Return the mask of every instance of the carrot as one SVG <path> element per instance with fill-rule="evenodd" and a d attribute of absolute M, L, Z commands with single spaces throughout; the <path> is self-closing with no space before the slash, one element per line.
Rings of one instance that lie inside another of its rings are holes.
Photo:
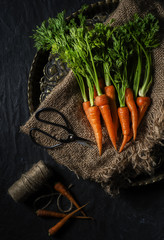
<path fill-rule="evenodd" d="M 68 214 L 57 212 L 43 209 L 39 209 L 36 211 L 36 215 L 40 217 L 48 217 L 59 218 L 63 218 L 67 216 Z M 84 219 L 93 219 L 92 217 L 84 216 L 72 216 L 73 218 Z"/>
<path fill-rule="evenodd" d="M 99 152 L 100 157 L 101 156 L 102 150 L 102 132 L 100 118 L 100 112 L 98 107 L 96 106 L 91 106 L 93 107 L 89 107 L 86 113 L 86 115 L 94 132 L 94 133 L 96 140 Z"/>
<path fill-rule="evenodd" d="M 101 155 L 102 151 L 102 133 L 100 117 L 100 111 L 98 107 L 94 105 L 94 88 L 93 86 L 95 85 L 98 96 L 100 91 L 101 93 L 100 85 L 99 87 L 99 82 L 95 66 L 91 49 L 90 42 L 88 41 L 88 37 L 86 34 L 85 41 L 85 42 L 87 50 L 87 55 L 89 52 L 90 59 L 84 61 L 84 65 L 88 74 L 89 75 L 85 74 L 85 79 L 89 90 L 89 94 L 90 106 L 86 112 L 86 115 L 93 129 L 97 144 L 99 152 L 99 155 Z M 82 47 L 81 51 L 83 49 Z"/>
<path fill-rule="evenodd" d="M 108 103 L 108 99 L 106 95 L 104 94 L 100 95 L 95 98 L 95 103 L 99 108 L 105 123 L 109 135 L 112 143 L 115 149 L 117 149 L 116 143 L 115 130 L 113 124 L 113 123 L 111 115 L 110 107 Z"/>
<path fill-rule="evenodd" d="M 79 211 L 87 205 L 86 203 L 85 205 L 84 205 L 81 207 L 77 209 L 70 213 L 62 219 L 54 226 L 48 230 L 49 234 L 49 236 L 54 235 L 56 233 L 57 233 L 58 230 L 72 217 L 75 213 Z"/>
<path fill-rule="evenodd" d="M 137 97 L 136 102 L 136 103 L 138 107 L 138 115 L 139 113 L 138 121 L 138 125 L 139 125 L 141 121 L 145 114 L 145 113 L 147 110 L 151 102 L 151 101 L 150 97 Z"/>
<path fill-rule="evenodd" d="M 138 128 L 140 124 L 142 119 L 143 119 L 144 116 L 146 111 L 149 106 L 151 102 L 150 98 L 148 97 L 137 97 L 136 102 L 136 103 L 138 107 Z M 130 135 L 129 133 L 128 141 L 130 141 L 130 139 L 131 139 L 133 135 L 133 131 L 131 129 Z"/>
<path fill-rule="evenodd" d="M 138 121 L 138 114 L 137 107 L 134 100 L 133 93 L 132 89 L 128 88 L 126 88 L 125 94 L 125 98 L 126 104 L 131 114 L 132 126 L 133 134 L 133 138 L 135 141 L 137 133 Z"/>
<path fill-rule="evenodd" d="M 99 155 L 101 155 L 102 149 L 102 134 L 100 118 L 100 113 L 99 109 L 95 106 L 90 107 L 90 101 L 86 101 L 88 102 L 83 102 L 83 109 L 85 113 L 90 124 L 91 125 L 94 132 L 97 144 L 99 151 Z"/>
<path fill-rule="evenodd" d="M 74 204 L 74 207 L 75 205 L 78 209 L 80 207 L 71 194 L 61 182 L 57 182 L 54 186 L 54 189 L 59 192 Z M 85 217 L 86 215 L 82 210 L 81 212 Z"/>
<path fill-rule="evenodd" d="M 130 129 L 130 134 L 128 136 L 127 142 L 129 142 L 133 136 L 133 131 L 134 130 Z"/>
<path fill-rule="evenodd" d="M 107 86 L 104 88 L 106 96 L 107 96 L 109 100 L 109 104 L 111 109 L 111 112 L 113 123 L 115 130 L 116 142 L 117 140 L 117 133 L 119 124 L 118 117 L 117 107 L 116 102 L 116 98 L 115 89 L 113 85 L 109 85 L 111 86 Z"/>
<path fill-rule="evenodd" d="M 122 130 L 123 136 L 124 136 L 123 139 L 119 152 L 122 152 L 123 149 L 128 140 L 128 139 L 130 132 L 130 120 L 129 111 L 128 107 L 119 107 L 118 110 L 118 114 Z"/>
<path fill-rule="evenodd" d="M 83 109 L 86 115 L 87 115 L 87 111 L 90 106 L 90 101 L 85 101 L 87 102 L 83 102 Z"/>

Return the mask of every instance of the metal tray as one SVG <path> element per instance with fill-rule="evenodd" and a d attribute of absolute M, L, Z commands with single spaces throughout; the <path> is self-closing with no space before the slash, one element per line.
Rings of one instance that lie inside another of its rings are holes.
<path fill-rule="evenodd" d="M 69 70 L 66 65 L 53 56 L 48 52 L 38 51 L 35 55 L 33 60 L 29 74 L 28 85 L 28 103 L 30 114 L 31 114 L 36 110 L 39 105 L 46 97 L 57 84 L 65 77 Z M 154 170 L 154 176 L 145 175 L 141 175 L 136 178 L 132 179 L 130 186 L 141 186 L 151 184 L 160 181 L 164 179 L 164 149 L 158 145 L 153 148 L 152 152 L 157 162 L 157 166 Z M 107 17 L 115 10 L 119 3 L 119 0 L 108 0 L 104 1 L 89 5 L 88 9 L 86 11 L 87 20 L 87 24 L 92 24 L 96 22 L 104 22 Z M 79 11 L 77 11 L 70 16 L 66 18 L 68 22 L 72 18 L 76 18 Z"/>

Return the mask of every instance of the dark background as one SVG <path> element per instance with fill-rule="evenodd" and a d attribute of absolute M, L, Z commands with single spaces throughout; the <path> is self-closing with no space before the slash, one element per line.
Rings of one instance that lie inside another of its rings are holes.
<path fill-rule="evenodd" d="M 87 4 L 97 2 L 96 0 L 23 0 L 0 0 L 0 50 L 1 54 L 0 61 L 0 127 L 1 131 L 0 138 L 0 240 L 18 240 L 22 239 L 26 240 L 59 239 L 66 240 L 70 239 L 87 240 L 118 240 L 139 239 L 160 240 L 164 239 L 164 199 L 163 182 L 157 183 L 146 187 L 130 188 L 122 191 L 117 197 L 113 198 L 108 195 L 102 190 L 101 186 L 88 180 L 77 179 L 74 173 L 62 166 L 57 165 L 44 150 L 36 146 L 31 142 L 30 138 L 19 132 L 20 125 L 24 124 L 30 117 L 28 106 L 27 90 L 28 76 L 32 61 L 36 51 L 33 45 L 33 41 L 29 37 L 36 25 L 40 25 L 42 21 L 50 17 L 55 17 L 57 13 L 65 9 L 68 15 L 77 10 L 85 3 Z M 54 219 L 45 219 L 37 217 L 32 209 L 28 204 L 22 203 L 15 203 L 12 198 L 8 195 L 7 190 L 22 174 L 30 169 L 34 163 L 36 163 L 41 159 L 45 162 L 51 165 L 63 180 L 66 185 L 73 184 L 71 191 L 81 205 L 89 201 L 89 205 L 86 208 L 87 214 L 94 217 L 96 221 L 72 220 L 54 237 L 48 237 L 48 229 L 55 224 L 58 220 Z"/>

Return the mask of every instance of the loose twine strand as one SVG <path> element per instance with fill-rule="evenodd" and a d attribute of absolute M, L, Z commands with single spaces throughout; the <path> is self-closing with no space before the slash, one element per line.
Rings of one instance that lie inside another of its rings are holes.
<path fill-rule="evenodd" d="M 61 206 L 61 198 L 64 196 L 60 193 L 52 193 L 44 195 L 43 195 L 35 199 L 33 205 L 34 210 L 38 209 L 37 208 L 37 206 L 36 206 L 38 201 L 41 201 L 39 200 L 47 198 L 51 197 L 50 198 L 47 204 L 46 204 L 39 209 L 44 209 L 48 207 L 52 202 L 54 196 L 56 195 L 58 196 L 57 199 L 57 203 L 56 201 L 57 207 L 60 212 L 67 213 L 71 211 L 73 207 L 73 203 L 70 201 L 69 200 L 70 204 L 71 205 L 67 208 L 69 209 L 63 209 Z M 73 185 L 71 183 L 68 187 L 69 190 Z"/>

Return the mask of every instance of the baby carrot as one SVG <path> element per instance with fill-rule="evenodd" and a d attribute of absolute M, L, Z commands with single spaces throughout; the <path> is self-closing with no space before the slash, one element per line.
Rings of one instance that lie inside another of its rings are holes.
<path fill-rule="evenodd" d="M 137 97 L 136 102 L 136 103 L 138 107 L 138 126 L 140 125 L 141 121 L 143 118 L 147 109 L 149 106 L 151 102 L 150 98 L 148 97 Z M 128 141 L 130 141 L 131 137 L 132 139 L 133 134 L 132 129 L 128 138 Z"/>
<path fill-rule="evenodd" d="M 138 125 L 139 125 L 141 121 L 145 114 L 145 113 L 147 110 L 151 102 L 151 101 L 150 97 L 137 97 L 136 101 L 138 108 L 138 115 L 139 113 L 138 121 Z"/>
<path fill-rule="evenodd" d="M 90 106 L 90 101 L 85 101 L 87 102 L 83 102 L 83 109 L 85 113 L 86 115 L 87 113 L 87 111 Z"/>
<path fill-rule="evenodd" d="M 80 208 L 79 204 L 77 203 L 71 194 L 61 182 L 57 182 L 54 186 L 54 189 L 59 192 L 74 204 L 74 206 L 77 206 L 75 207 Z M 82 210 L 81 212 L 85 217 L 86 215 Z"/>
<path fill-rule="evenodd" d="M 108 99 L 106 95 L 104 94 L 100 95 L 95 98 L 95 103 L 99 108 L 105 123 L 109 136 L 113 145 L 115 149 L 117 149 L 116 144 L 115 130 L 114 128 L 112 119 L 111 114 L 110 107 L 108 103 Z"/>
<path fill-rule="evenodd" d="M 130 132 L 130 120 L 128 107 L 119 107 L 118 110 L 118 114 L 122 130 L 123 135 L 123 139 L 122 144 L 119 151 L 120 152 L 122 151 L 126 143 L 127 143 Z"/>
<path fill-rule="evenodd" d="M 89 120 L 90 124 L 91 125 L 94 132 L 94 133 L 96 140 L 99 151 L 99 155 L 101 155 L 102 151 L 102 133 L 100 117 L 100 112 L 98 107 L 96 106 L 91 106 L 91 108 L 90 106 L 86 112 L 87 119 Z"/>
<path fill-rule="evenodd" d="M 87 102 L 83 102 L 83 109 L 86 115 L 89 122 L 90 122 L 90 126 L 91 125 L 94 132 L 97 144 L 99 151 L 99 155 L 101 155 L 102 147 L 102 134 L 100 118 L 100 113 L 98 108 L 94 106 L 91 107 L 90 105 L 90 101 L 85 101 Z"/>
<path fill-rule="evenodd" d="M 133 93 L 132 89 L 128 88 L 126 88 L 125 94 L 125 98 L 126 104 L 131 114 L 132 126 L 133 134 L 133 138 L 135 141 L 137 133 L 138 121 L 138 114 L 137 107 L 134 100 Z"/>
<path fill-rule="evenodd" d="M 67 216 L 68 214 L 63 213 L 59 212 L 52 211 L 43 209 L 38 209 L 36 212 L 37 216 L 42 217 L 48 217 L 59 218 L 63 218 Z M 73 218 L 84 219 L 93 219 L 92 217 L 86 216 L 72 216 Z"/>
<path fill-rule="evenodd" d="M 109 105 L 111 109 L 111 113 L 114 127 L 115 131 L 116 140 L 117 142 L 117 134 L 119 123 L 118 119 L 118 115 L 116 101 L 115 87 L 112 85 L 108 86 L 107 86 L 104 88 L 106 96 L 108 97 L 109 101 Z"/>
<path fill-rule="evenodd" d="M 130 134 L 128 136 L 127 142 L 129 142 L 133 136 L 133 131 L 134 130 L 130 129 Z"/>
<path fill-rule="evenodd" d="M 62 219 L 54 226 L 48 230 L 50 236 L 56 234 L 59 229 L 72 217 L 75 213 L 79 211 L 87 205 L 86 203 L 85 205 L 84 205 L 81 207 L 77 209 L 70 213 Z"/>

